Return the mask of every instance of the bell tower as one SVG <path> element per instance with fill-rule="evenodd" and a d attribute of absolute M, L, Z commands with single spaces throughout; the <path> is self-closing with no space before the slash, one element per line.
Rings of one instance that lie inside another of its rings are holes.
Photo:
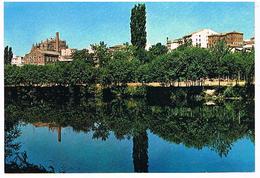
<path fill-rule="evenodd" d="M 59 45 L 60 47 L 59 42 L 60 42 L 59 37 L 59 32 L 56 32 L 56 42 L 55 43 L 56 47 L 55 48 L 57 52 L 60 52 Z"/>

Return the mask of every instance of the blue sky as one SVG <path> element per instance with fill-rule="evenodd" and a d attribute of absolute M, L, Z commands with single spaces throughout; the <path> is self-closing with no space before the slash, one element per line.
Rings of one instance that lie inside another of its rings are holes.
<path fill-rule="evenodd" d="M 4 44 L 13 47 L 13 52 L 17 55 L 24 55 L 30 51 L 32 44 L 50 37 L 55 37 L 55 32 L 59 30 L 61 39 L 66 40 L 70 48 L 82 49 L 87 47 L 91 44 L 103 41 L 109 46 L 126 42 L 130 42 L 130 16 L 131 8 L 137 3 L 125 3 L 121 2 L 107 3 L 80 2 L 76 3 L 53 3 L 49 2 L 41 3 L 32 3 L 4 2 Z M 155 3 L 146 3 L 147 21 L 147 40 L 150 45 L 159 42 L 165 44 L 167 36 L 172 39 L 181 37 L 188 33 L 205 28 L 209 28 L 217 32 L 239 31 L 244 33 L 244 38 L 247 39 L 254 36 L 254 3 L 250 2 L 238 2 L 234 3 L 230 2 L 207 3 L 195 2 L 192 3 L 188 2 L 171 2 L 169 3 L 161 2 Z"/>

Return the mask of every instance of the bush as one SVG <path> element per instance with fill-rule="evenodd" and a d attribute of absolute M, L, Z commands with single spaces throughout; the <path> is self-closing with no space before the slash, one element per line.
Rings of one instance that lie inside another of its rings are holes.
<path fill-rule="evenodd" d="M 223 93 L 224 97 L 240 97 L 241 96 L 243 91 L 242 91 L 240 87 L 235 87 L 237 86 L 233 87 L 227 87 L 224 91 Z"/>

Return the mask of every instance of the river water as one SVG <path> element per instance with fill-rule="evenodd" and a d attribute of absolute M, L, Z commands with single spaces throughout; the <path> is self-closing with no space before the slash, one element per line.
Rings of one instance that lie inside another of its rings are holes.
<path fill-rule="evenodd" d="M 255 171 L 254 100 L 229 101 L 225 100 L 208 106 L 206 101 L 198 101 L 194 99 L 183 99 L 179 100 L 173 97 L 172 102 L 163 103 L 161 97 L 151 94 L 147 97 L 137 98 L 112 97 L 108 99 L 101 96 L 76 96 L 60 94 L 30 94 L 6 92 L 5 101 L 5 163 L 9 165 L 18 165 L 24 169 L 29 165 L 36 165 L 59 172 L 79 173 L 98 172 L 250 172 Z M 23 155 L 23 161 L 16 158 Z"/>

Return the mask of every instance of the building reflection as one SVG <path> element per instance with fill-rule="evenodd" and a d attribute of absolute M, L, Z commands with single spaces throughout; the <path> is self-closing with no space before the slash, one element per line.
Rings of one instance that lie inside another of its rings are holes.
<path fill-rule="evenodd" d="M 48 127 L 50 131 L 54 132 L 57 131 L 57 138 L 58 142 L 61 142 L 61 135 L 62 127 L 60 125 L 53 123 L 46 123 L 40 122 L 36 122 L 32 124 L 36 127 Z"/>

